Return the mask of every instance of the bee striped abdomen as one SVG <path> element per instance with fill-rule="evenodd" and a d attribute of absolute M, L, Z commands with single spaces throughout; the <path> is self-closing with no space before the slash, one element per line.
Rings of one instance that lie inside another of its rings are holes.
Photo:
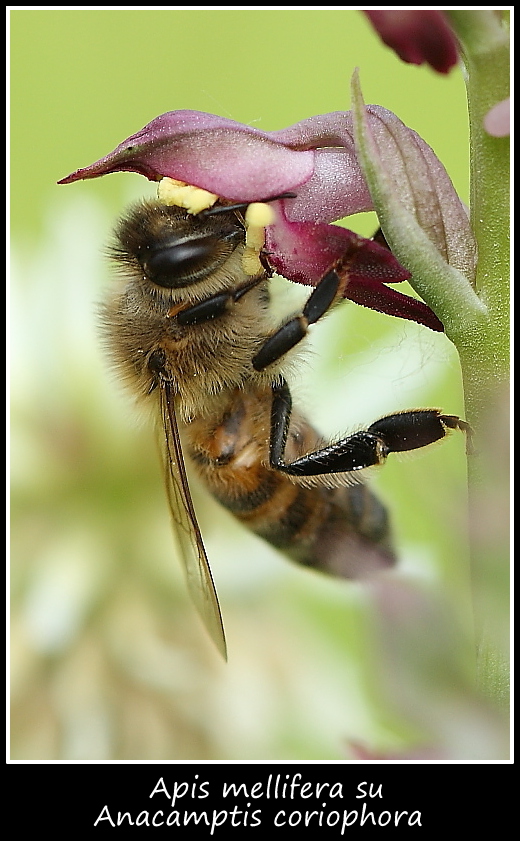
<path fill-rule="evenodd" d="M 187 450 L 201 477 L 214 497 L 248 528 L 299 563 L 348 578 L 358 578 L 392 564 L 395 559 L 391 546 L 389 523 L 385 508 L 365 485 L 359 484 L 341 488 L 303 487 L 269 466 L 270 393 L 265 389 L 257 388 L 232 391 L 218 413 L 193 422 L 187 426 Z M 319 437 L 310 425 L 299 418 L 295 433 L 290 435 L 287 445 L 289 457 L 315 445 Z"/>

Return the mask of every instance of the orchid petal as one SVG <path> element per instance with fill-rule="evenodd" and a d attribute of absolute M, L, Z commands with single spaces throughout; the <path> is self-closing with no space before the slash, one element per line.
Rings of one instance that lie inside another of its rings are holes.
<path fill-rule="evenodd" d="M 475 274 L 476 258 L 475 242 L 467 216 L 446 172 L 430 148 L 415 133 L 408 129 L 391 112 L 387 112 L 377 128 L 367 120 L 357 73 L 352 79 L 352 95 L 356 125 L 356 143 L 360 159 L 385 236 L 399 260 L 412 271 L 412 285 L 441 318 L 446 327 L 455 328 L 461 306 L 477 314 L 483 312 L 483 306 L 471 287 Z"/>
<path fill-rule="evenodd" d="M 380 108 L 377 116 L 371 112 L 371 119 L 367 121 L 367 127 L 377 146 L 377 155 L 384 170 L 391 178 L 393 194 L 404 208 L 416 218 L 418 224 L 439 251 L 448 264 L 462 272 L 468 279 L 473 280 L 476 268 L 476 245 L 465 207 L 460 200 L 445 169 L 432 150 L 415 131 L 406 127 L 396 115 Z"/>
<path fill-rule="evenodd" d="M 334 262 L 343 258 L 358 262 L 363 261 L 363 269 L 357 274 L 377 279 L 381 282 L 399 282 L 407 279 L 411 276 L 395 259 L 389 250 L 340 226 L 290 221 L 285 217 L 283 209 L 279 208 L 276 217 L 276 223 L 267 227 L 265 250 L 270 263 L 282 275 L 302 284 L 315 285 Z"/>
<path fill-rule="evenodd" d="M 119 145 L 114 151 L 87 167 L 77 170 L 57 183 L 63 184 L 120 171 L 135 171 L 154 181 L 169 177 L 203 188 L 231 201 L 258 201 L 296 190 L 297 198 L 290 208 L 295 220 L 330 222 L 351 214 L 372 209 L 370 195 L 356 156 L 350 112 L 337 112 L 313 117 L 280 131 L 266 132 L 221 117 L 194 111 L 174 111 L 161 115 Z"/>
<path fill-rule="evenodd" d="M 362 280 L 353 279 L 349 281 L 345 297 L 357 304 L 385 314 L 410 320 L 423 325 L 436 332 L 444 332 L 443 324 L 431 309 L 423 302 L 417 299 L 399 292 L 381 283 L 366 278 Z"/>
<path fill-rule="evenodd" d="M 411 320 L 424 325 L 435 331 L 443 332 L 443 325 L 427 305 L 420 301 L 390 288 L 384 284 L 399 282 L 409 279 L 410 273 L 403 268 L 388 249 L 339 226 L 288 221 L 279 210 L 276 224 L 266 228 L 266 251 L 270 264 L 283 276 L 300 283 L 315 285 L 333 264 L 340 275 L 348 278 L 344 297 L 358 304 L 386 314 Z"/>
<path fill-rule="evenodd" d="M 348 112 L 335 112 L 309 118 L 283 130 L 271 132 L 271 136 L 298 150 L 313 149 L 315 157 L 312 177 L 298 189 L 296 199 L 286 204 L 287 218 L 294 221 L 331 222 L 352 214 L 372 210 L 373 206 L 368 188 L 357 158 L 354 140 L 352 114 Z M 378 106 L 371 106 L 377 111 Z"/>
<path fill-rule="evenodd" d="M 80 169 L 57 183 L 68 183 L 119 171 L 136 171 L 151 180 L 158 180 L 166 176 L 203 188 L 224 198 L 236 201 L 255 201 L 293 190 L 309 179 L 313 171 L 314 155 L 312 151 L 294 151 L 264 132 L 228 119 L 193 111 L 173 111 L 156 118 L 141 130 L 124 141 L 114 151 L 88 167 Z"/>

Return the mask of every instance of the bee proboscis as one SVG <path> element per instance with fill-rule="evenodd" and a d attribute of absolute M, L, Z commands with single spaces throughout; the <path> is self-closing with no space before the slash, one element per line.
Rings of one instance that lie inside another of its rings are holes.
<path fill-rule="evenodd" d="M 245 272 L 246 231 L 240 207 L 193 215 L 182 208 L 148 200 L 132 208 L 119 223 L 111 253 L 122 275 L 103 307 L 104 329 L 113 363 L 141 400 L 154 402 L 158 415 L 168 501 L 186 571 L 189 590 L 210 634 L 225 657 L 226 645 L 219 603 L 189 489 L 183 454 L 187 456 L 213 496 L 244 524 L 298 562 L 346 578 L 362 577 L 395 562 L 386 508 L 359 478 L 365 468 L 383 463 L 389 453 L 420 448 L 442 438 L 451 429 L 469 430 L 465 421 L 436 409 L 413 409 L 384 417 L 362 431 L 325 445 L 308 421 L 292 409 L 290 391 L 284 376 L 285 361 L 306 334 L 308 326 L 321 318 L 342 296 L 342 274 L 333 266 L 311 293 L 303 309 L 280 325 L 273 317 L 269 303 L 269 270 L 259 262 L 256 275 Z"/>

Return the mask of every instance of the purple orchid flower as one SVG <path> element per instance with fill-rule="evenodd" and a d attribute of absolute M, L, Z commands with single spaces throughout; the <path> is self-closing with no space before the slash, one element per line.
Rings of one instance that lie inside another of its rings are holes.
<path fill-rule="evenodd" d="M 271 266 L 287 279 L 314 286 L 336 261 L 348 278 L 344 296 L 359 304 L 387 314 L 415 321 L 437 331 L 443 331 L 443 325 L 427 305 L 386 285 L 408 279 L 410 275 L 384 246 L 331 223 L 352 214 L 373 209 L 369 191 L 355 153 L 351 112 L 337 112 L 311 117 L 284 130 L 267 132 L 224 118 L 201 112 L 184 110 L 165 113 L 117 146 L 115 150 L 90 166 L 77 170 L 57 183 L 68 183 L 120 171 L 138 172 L 154 182 L 169 177 L 207 190 L 226 202 L 271 201 L 276 220 L 266 228 L 265 252 Z M 367 106 L 368 121 L 396 121 L 396 116 L 378 106 Z M 413 140 L 430 153 L 429 147 L 412 131 L 403 127 Z"/>
<path fill-rule="evenodd" d="M 432 10 L 387 10 L 363 11 L 384 43 L 395 51 L 404 62 L 420 65 L 426 62 L 438 73 L 447 73 L 458 62 L 458 47 L 456 38 L 443 12 Z"/>

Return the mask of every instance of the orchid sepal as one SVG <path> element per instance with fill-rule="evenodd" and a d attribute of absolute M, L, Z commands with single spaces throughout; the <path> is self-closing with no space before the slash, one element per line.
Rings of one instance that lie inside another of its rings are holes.
<path fill-rule="evenodd" d="M 411 271 L 411 286 L 440 318 L 449 334 L 459 328 L 462 313 L 466 322 L 486 318 L 486 308 L 473 289 L 476 266 L 476 245 L 467 215 L 446 172 L 430 148 L 416 135 L 399 132 L 399 125 L 381 123 L 375 133 L 373 120 L 369 127 L 357 72 L 352 78 L 352 96 L 356 142 L 358 154 L 385 237 L 401 263 Z M 410 186 L 409 192 L 403 188 L 403 180 Z M 393 150 L 389 141 L 390 136 L 394 144 Z"/>

